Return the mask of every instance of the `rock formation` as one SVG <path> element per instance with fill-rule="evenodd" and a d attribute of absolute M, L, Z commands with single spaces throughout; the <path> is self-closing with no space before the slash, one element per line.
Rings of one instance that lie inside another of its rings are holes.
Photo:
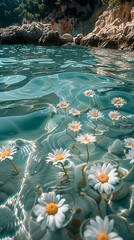
<path fill-rule="evenodd" d="M 129 2 L 121 3 L 120 3 L 114 7 L 108 9 L 104 11 L 102 15 L 100 15 L 95 25 L 95 27 L 93 31 L 86 36 L 81 39 L 80 44 L 82 45 L 106 48 L 123 49 L 130 50 L 134 50 L 134 1 Z"/>
<path fill-rule="evenodd" d="M 57 31 L 53 31 L 52 28 L 51 24 L 45 24 L 38 22 L 33 22 L 30 24 L 24 24 L 21 26 L 12 26 L 5 28 L 1 28 L 0 31 L 0 44 L 28 44 L 47 45 L 54 45 L 59 46 L 64 44 L 64 42 Z"/>

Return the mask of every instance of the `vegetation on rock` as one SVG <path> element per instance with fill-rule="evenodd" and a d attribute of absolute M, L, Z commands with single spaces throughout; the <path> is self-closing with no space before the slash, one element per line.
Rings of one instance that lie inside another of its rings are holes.
<path fill-rule="evenodd" d="M 66 15 L 68 16 L 69 14 L 73 13 L 73 17 L 75 17 L 79 18 L 79 16 L 75 16 L 75 6 L 74 8 L 69 10 L 68 6 L 72 3 L 74 4 L 76 3 L 82 6 L 86 6 L 87 3 L 91 6 L 92 12 L 95 7 L 99 1 L 99 0 L 1 0 L 0 3 L 0 13 L 1 11 L 0 18 L 0 27 L 5 27 L 11 25 L 21 24 L 26 22 L 39 21 L 43 20 L 46 17 L 51 13 L 53 13 L 56 8 L 61 5 L 67 5 Z M 103 4 L 107 4 L 111 6 L 117 3 L 119 0 L 100 0 L 100 2 L 102 1 Z M 122 0 L 120 1 L 124 1 L 126 0 Z M 126 1 L 130 1 L 132 0 L 128 0 Z"/>

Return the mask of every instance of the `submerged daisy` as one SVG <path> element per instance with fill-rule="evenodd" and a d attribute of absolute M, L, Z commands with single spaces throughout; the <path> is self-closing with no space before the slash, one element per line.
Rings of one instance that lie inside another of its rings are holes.
<path fill-rule="evenodd" d="M 87 90 L 84 92 L 85 96 L 92 97 L 96 94 L 95 93 L 93 90 Z"/>
<path fill-rule="evenodd" d="M 34 213 L 37 217 L 37 222 L 42 222 L 41 225 L 41 229 L 43 230 L 47 227 L 51 229 L 53 231 L 57 228 L 61 228 L 65 220 L 65 215 L 64 213 L 68 211 L 69 207 L 69 205 L 68 204 L 64 204 L 65 200 L 66 199 L 60 199 L 60 195 L 56 195 L 56 193 L 54 192 L 50 192 L 46 193 L 43 193 L 41 197 L 42 198 L 38 198 L 39 205 L 38 203 L 34 208 Z"/>
<path fill-rule="evenodd" d="M 114 185 L 115 185 L 120 181 L 120 177 L 119 179 L 118 174 L 116 168 L 115 169 L 113 165 L 109 164 L 111 163 L 101 165 L 100 163 L 96 164 L 95 164 L 88 170 L 87 171 L 89 181 L 89 185 L 93 186 L 95 190 L 97 190 L 101 193 L 105 192 L 103 193 L 109 194 L 115 189 Z"/>
<path fill-rule="evenodd" d="M 54 165 L 60 162 L 64 163 L 65 161 L 70 160 L 69 158 L 71 155 L 70 150 L 65 149 L 64 151 L 61 147 L 60 149 L 59 149 L 54 150 L 53 148 L 53 153 L 49 153 L 47 157 L 47 160 L 45 161 L 49 162 L 53 162 L 53 166 Z"/>
<path fill-rule="evenodd" d="M 74 132 L 78 132 L 81 128 L 82 124 L 81 123 L 76 121 L 71 121 L 73 122 L 68 125 L 68 126 L 70 130 Z"/>
<path fill-rule="evenodd" d="M 130 148 L 132 148 L 130 149 L 134 148 L 134 138 L 128 138 L 124 139 L 124 141 L 125 147 Z"/>
<path fill-rule="evenodd" d="M 17 151 L 16 147 L 12 145 L 7 144 L 7 145 L 1 147 L 3 148 L 0 148 L 0 161 L 2 161 L 8 158 L 8 159 L 12 160 L 13 158 L 13 156 Z"/>
<path fill-rule="evenodd" d="M 100 216 L 96 216 L 96 220 L 90 220 L 90 225 L 88 225 L 86 226 L 86 230 L 84 232 L 84 240 L 123 240 L 123 238 L 119 237 L 119 235 L 115 232 L 113 232 L 114 222 L 114 220 L 113 219 L 109 220 L 107 216 L 105 216 L 104 221 Z"/>
<path fill-rule="evenodd" d="M 82 143 L 87 144 L 92 143 L 96 141 L 96 137 L 92 134 L 84 133 L 86 134 L 81 134 L 75 139 L 78 141 Z"/>
<path fill-rule="evenodd" d="M 119 120 L 119 119 L 121 116 L 118 111 L 110 111 L 108 115 L 112 120 Z"/>
<path fill-rule="evenodd" d="M 124 105 L 124 101 L 125 101 L 122 97 L 116 97 L 111 100 L 111 104 L 112 104 L 117 107 L 121 106 L 119 107 L 121 107 Z"/>
<path fill-rule="evenodd" d="M 73 108 L 69 110 L 69 114 L 72 114 L 74 116 L 80 115 L 81 112 L 75 108 Z"/>
<path fill-rule="evenodd" d="M 103 114 L 97 109 L 93 109 L 87 113 L 87 117 L 88 117 L 92 119 L 97 119 L 103 117 Z"/>
<path fill-rule="evenodd" d="M 134 148 L 130 149 L 132 150 L 129 150 L 128 154 L 126 155 L 127 159 L 130 159 L 130 161 L 131 159 L 130 164 L 134 164 Z"/>
<path fill-rule="evenodd" d="M 70 104 L 64 101 L 61 101 L 58 105 L 57 103 L 57 107 L 62 108 L 60 109 L 65 109 L 70 106 Z"/>

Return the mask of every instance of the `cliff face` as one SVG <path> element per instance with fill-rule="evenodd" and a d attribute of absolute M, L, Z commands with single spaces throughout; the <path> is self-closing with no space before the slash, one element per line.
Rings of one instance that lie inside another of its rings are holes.
<path fill-rule="evenodd" d="M 120 3 L 113 8 L 104 11 L 102 15 L 100 15 L 95 25 L 95 27 L 93 31 L 86 36 L 81 40 L 81 45 L 87 45 L 103 47 L 112 48 L 127 49 L 134 50 L 134 1 L 129 2 L 121 3 Z"/>
<path fill-rule="evenodd" d="M 85 35 L 92 31 L 94 27 L 96 21 L 99 15 L 103 12 L 106 7 L 102 5 L 101 0 L 82 0 L 84 1 L 78 0 L 80 1 L 76 0 L 74 1 L 70 1 L 68 4 L 56 7 L 53 11 L 53 12 L 48 15 L 44 20 L 43 23 L 49 23 L 51 24 L 54 31 L 58 31 L 61 35 L 65 33 L 71 33 L 73 37 L 77 36 L 78 33 L 83 33 L 81 34 Z"/>

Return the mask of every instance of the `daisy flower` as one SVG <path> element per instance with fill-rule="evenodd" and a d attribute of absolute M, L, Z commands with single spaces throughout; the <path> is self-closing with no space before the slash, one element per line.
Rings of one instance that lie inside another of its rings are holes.
<path fill-rule="evenodd" d="M 121 116 L 118 111 L 110 111 L 108 115 L 112 120 L 119 120 L 119 119 Z"/>
<path fill-rule="evenodd" d="M 99 215 L 98 217 L 97 215 L 95 220 L 90 220 L 90 225 L 88 225 L 86 226 L 86 230 L 84 232 L 84 240 L 123 240 L 123 238 L 119 237 L 119 235 L 115 232 L 113 230 L 114 225 L 114 221 L 113 219 L 109 220 L 107 215 L 106 217 L 105 215 L 104 221 Z"/>
<path fill-rule="evenodd" d="M 49 153 L 47 157 L 47 160 L 45 161 L 49 162 L 53 162 L 53 166 L 54 165 L 60 162 L 64 163 L 65 161 L 70 160 L 69 158 L 71 155 L 70 150 L 65 149 L 64 151 L 61 147 L 60 149 L 59 149 L 54 150 L 53 148 L 53 153 Z"/>
<path fill-rule="evenodd" d="M 124 139 L 124 141 L 125 147 L 130 148 L 132 148 L 130 149 L 134 148 L 134 138 L 128 138 Z"/>
<path fill-rule="evenodd" d="M 74 116 L 80 115 L 81 112 L 75 108 L 73 108 L 69 110 L 69 114 L 72 114 Z"/>
<path fill-rule="evenodd" d="M 82 124 L 81 123 L 76 121 L 71 121 L 73 122 L 68 125 L 68 126 L 70 130 L 74 132 L 78 132 L 81 128 Z"/>
<path fill-rule="evenodd" d="M 13 156 L 17 151 L 16 147 L 12 145 L 7 144 L 7 145 L 1 147 L 3 148 L 0 148 L 0 161 L 2 161 L 8 158 L 8 159 L 12 160 L 13 158 Z"/>
<path fill-rule="evenodd" d="M 110 163 L 101 165 L 100 163 L 94 165 L 88 170 L 87 171 L 89 181 L 89 185 L 93 186 L 95 190 L 97 190 L 101 193 L 105 192 L 103 193 L 109 194 L 115 189 L 114 185 L 115 185 L 120 181 L 120 177 L 119 179 L 117 171 Z"/>
<path fill-rule="evenodd" d="M 62 108 L 60 109 L 65 109 L 70 106 L 70 104 L 64 101 L 60 102 L 58 105 L 57 103 L 57 107 Z"/>
<path fill-rule="evenodd" d="M 88 117 L 92 119 L 97 119 L 103 117 L 103 115 L 100 111 L 96 109 L 93 109 L 87 113 L 87 117 Z"/>
<path fill-rule="evenodd" d="M 64 213 L 68 211 L 69 207 L 69 205 L 68 204 L 64 204 L 65 200 L 66 199 L 60 199 L 60 195 L 56 195 L 56 193 L 54 192 L 51 192 L 47 193 L 43 193 L 40 199 L 39 197 L 38 200 L 39 204 L 35 205 L 34 209 L 34 213 L 37 217 L 36 221 L 38 222 L 42 222 L 41 225 L 41 229 L 43 230 L 47 227 L 51 229 L 53 231 L 57 228 L 61 228 L 63 223 L 65 219 L 65 215 Z"/>
<path fill-rule="evenodd" d="M 75 139 L 78 141 L 85 144 L 92 143 L 96 141 L 96 137 L 92 134 L 84 133 L 86 134 L 81 134 Z"/>
<path fill-rule="evenodd" d="M 85 96 L 92 97 L 96 94 L 95 93 L 93 90 L 87 90 L 84 92 Z"/>
<path fill-rule="evenodd" d="M 111 104 L 112 104 L 117 107 L 121 106 L 119 107 L 121 107 L 124 105 L 124 101 L 125 101 L 122 97 L 116 97 L 111 100 Z"/>
<path fill-rule="evenodd" d="M 128 154 L 126 155 L 127 159 L 131 159 L 130 164 L 134 164 L 134 148 L 131 148 L 133 149 L 129 150 Z"/>

